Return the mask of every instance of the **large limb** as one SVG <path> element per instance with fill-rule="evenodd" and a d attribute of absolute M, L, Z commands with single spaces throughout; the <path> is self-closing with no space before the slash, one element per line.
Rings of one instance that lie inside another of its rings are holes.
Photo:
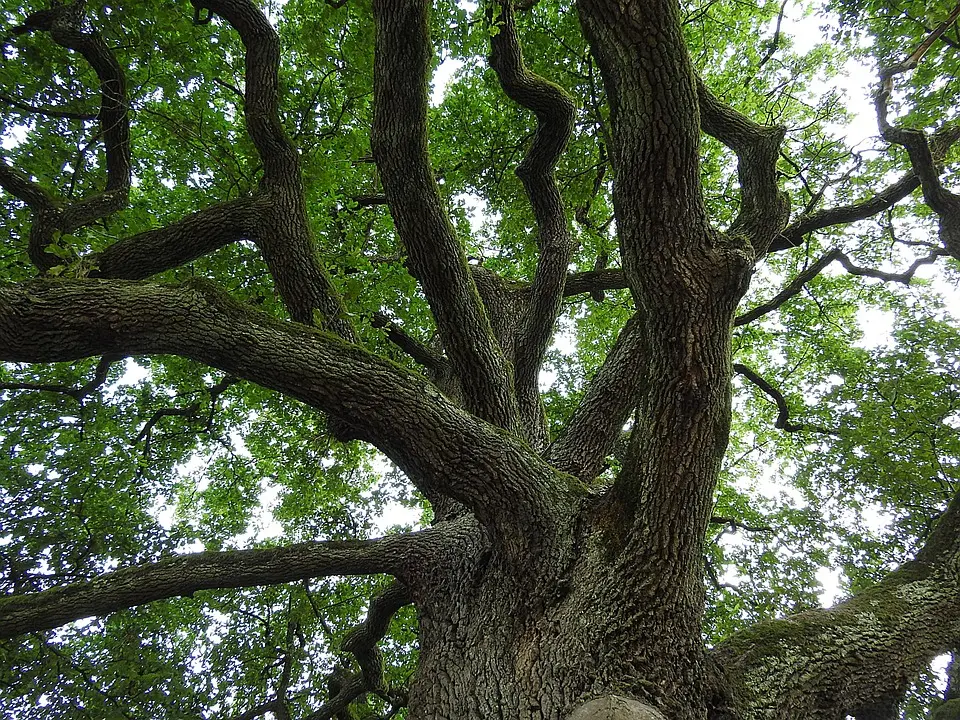
<path fill-rule="evenodd" d="M 374 72 L 374 119 L 371 142 L 374 155 L 397 231 L 408 252 L 408 267 L 421 286 L 435 318 L 444 349 L 462 385 L 466 409 L 491 422 L 507 429 L 518 429 L 518 414 L 510 369 L 494 335 L 467 264 L 465 253 L 451 226 L 438 191 L 430 163 L 427 144 L 427 77 L 432 49 L 428 32 L 428 5 L 427 0 L 376 0 L 373 5 L 376 25 L 376 42 Z"/>
<path fill-rule="evenodd" d="M 914 560 L 907 562 L 876 585 L 829 609 L 816 610 L 756 625 L 727 639 L 713 653 L 726 671 L 738 707 L 744 720 L 779 717 L 801 720 L 822 720 L 850 716 L 869 719 L 878 707 L 894 705 L 917 675 L 937 655 L 955 649 L 960 641 L 960 582 L 957 571 L 960 561 L 960 498 L 954 498 Z"/>
<path fill-rule="evenodd" d="M 402 577 L 416 570 L 429 559 L 436 544 L 450 541 L 463 529 L 446 524 L 415 533 L 388 536 L 371 540 L 313 542 L 277 548 L 208 552 L 183 555 L 109 572 L 93 580 L 37 592 L 0 598 L 0 639 L 53 628 L 88 616 L 99 616 L 159 600 L 192 595 L 197 591 L 261 586 L 335 575 L 370 574 L 384 573 Z"/>
<path fill-rule="evenodd" d="M 787 195 L 778 188 L 776 167 L 785 129 L 778 126 L 768 127 L 754 122 L 717 98 L 698 76 L 697 89 L 702 129 L 732 150 L 738 157 L 738 174 L 741 191 L 740 211 L 727 232 L 746 236 L 758 256 L 764 254 L 772 242 L 786 225 L 789 218 L 789 203 Z"/>
<path fill-rule="evenodd" d="M 538 226 L 537 240 L 539 257 L 533 282 L 529 290 L 514 353 L 516 393 L 523 426 L 542 430 L 537 436 L 530 438 L 534 447 L 540 450 L 548 442 L 538 384 L 539 372 L 561 308 L 567 271 L 574 249 L 555 176 L 555 168 L 572 133 L 574 121 L 574 106 L 568 95 L 557 85 L 530 71 L 524 63 L 516 27 L 512 0 L 501 0 L 492 7 L 496 32 L 492 33 L 490 62 L 506 95 L 513 101 L 534 113 L 538 121 L 533 141 L 515 172 L 524 186 Z"/>
<path fill-rule="evenodd" d="M 211 206 L 164 227 L 143 232 L 118 241 L 90 258 L 90 277 L 95 277 L 134 280 L 144 279 L 173 268 L 179 267 L 236 241 L 253 237 L 263 214 L 269 211 L 268 202 L 262 197 L 239 199 Z"/>
<path fill-rule="evenodd" d="M 0 361 L 55 362 L 102 354 L 173 354 L 188 357 L 293 397 L 346 421 L 359 439 L 367 440 L 391 457 L 424 492 L 452 497 L 469 507 L 514 552 L 527 551 L 552 532 L 552 525 L 575 501 L 576 487 L 537 457 L 527 446 L 457 408 L 425 380 L 332 335 L 290 323 L 284 323 L 242 305 L 203 280 L 179 287 L 114 281 L 42 281 L 0 289 Z"/>
<path fill-rule="evenodd" d="M 612 367 L 597 374 L 584 398 L 621 396 L 622 407 L 634 402 L 639 411 L 634 452 L 628 454 L 636 466 L 620 476 L 616 493 L 628 515 L 637 510 L 636 501 L 643 496 L 654 508 L 657 494 L 669 491 L 677 510 L 676 527 L 665 531 L 696 534 L 694 527 L 707 522 L 714 463 L 723 451 L 716 445 L 726 423 L 730 367 L 728 346 L 733 309 L 745 286 L 754 253 L 742 238 L 727 238 L 714 231 L 707 218 L 699 174 L 700 102 L 695 76 L 683 40 L 676 4 L 668 0 L 650 3 L 622 3 L 611 0 L 580 0 L 578 7 L 582 25 L 600 66 L 610 102 L 615 179 L 614 200 L 623 272 L 638 308 L 638 319 L 626 333 L 620 371 Z M 573 465 L 597 468 L 597 450 L 611 446 L 627 416 L 621 411 L 612 416 L 594 450 Z M 668 478 L 634 470 L 643 465 L 663 468 L 682 477 Z M 687 468 L 684 463 L 693 458 L 710 458 L 711 467 Z M 680 517 L 696 505 L 696 519 L 692 525 Z M 669 453 L 677 455 L 678 464 L 669 468 L 663 459 Z M 666 447 L 673 437 L 685 447 Z M 652 495 L 646 484 L 660 485 Z"/>
<path fill-rule="evenodd" d="M 626 602 L 643 602 L 644 615 L 630 631 L 651 641 L 636 670 L 681 686 L 695 704 L 700 688 L 685 671 L 702 653 L 702 563 L 704 538 L 712 513 L 712 497 L 729 434 L 732 320 L 738 300 L 745 291 L 756 253 L 746 232 L 721 234 L 710 225 L 704 204 L 699 165 L 701 121 L 696 79 L 684 42 L 676 1 L 579 0 L 577 5 L 584 30 L 601 69 L 610 105 L 616 222 L 623 269 L 638 310 L 634 351 L 620 376 L 615 372 L 593 380 L 609 384 L 607 395 L 619 389 L 636 408 L 631 438 L 621 469 L 604 500 L 601 521 L 610 555 L 631 558 L 621 590 Z M 674 631 L 658 646 L 659 628 L 669 625 Z"/>
<path fill-rule="evenodd" d="M 279 84 L 280 44 L 279 37 L 262 10 L 251 0 L 190 0 L 197 10 L 206 9 L 225 19 L 239 34 L 245 49 L 244 115 L 247 131 L 258 152 L 265 173 L 258 192 L 266 201 L 267 212 L 263 213 L 252 237 L 261 251 L 279 292 L 294 320 L 306 324 L 314 324 L 348 339 L 357 337 L 340 298 L 320 262 L 307 215 L 298 151 L 286 135 L 279 116 Z"/>
<path fill-rule="evenodd" d="M 621 331 L 615 344 L 587 388 L 583 397 L 560 437 L 551 445 L 546 456 L 549 462 L 562 471 L 571 473 L 586 482 L 593 480 L 606 468 L 605 460 L 612 452 L 637 401 L 638 389 L 645 372 L 644 361 L 647 350 L 642 329 L 643 319 L 638 312 L 629 320 Z"/>

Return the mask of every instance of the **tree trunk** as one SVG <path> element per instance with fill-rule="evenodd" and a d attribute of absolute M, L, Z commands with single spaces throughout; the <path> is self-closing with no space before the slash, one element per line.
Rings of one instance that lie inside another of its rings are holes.
<path fill-rule="evenodd" d="M 704 596 L 699 575 L 688 577 L 690 565 L 655 567 L 666 560 L 651 553 L 647 559 L 621 547 L 608 531 L 608 504 L 591 499 L 577 512 L 573 544 L 525 561 L 512 562 L 480 533 L 471 548 L 448 548 L 449 555 L 413 585 L 420 621 L 420 660 L 410 699 L 411 718 L 520 718 L 532 720 L 560 720 L 589 699 L 614 693 L 645 700 L 674 720 L 707 718 L 707 673 L 700 624 Z"/>

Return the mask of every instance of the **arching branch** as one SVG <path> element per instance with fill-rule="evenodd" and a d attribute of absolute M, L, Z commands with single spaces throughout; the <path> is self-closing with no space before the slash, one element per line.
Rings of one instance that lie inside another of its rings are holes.
<path fill-rule="evenodd" d="M 174 557 L 147 564 L 125 568 L 103 575 L 92 581 L 28 594 L 0 597 L 0 639 L 57 627 L 71 621 L 94 615 L 103 615 L 158 600 L 191 595 L 202 590 L 249 587 L 290 582 L 308 578 L 347 574 L 374 574 L 381 573 L 402 575 L 416 565 L 425 552 L 446 530 L 441 526 L 416 533 L 388 536 L 375 540 L 315 542 L 279 548 L 199 553 Z"/>
<path fill-rule="evenodd" d="M 52 362 L 108 353 L 181 355 L 286 394 L 348 422 L 358 438 L 372 443 L 395 461 L 424 492 L 449 496 L 467 505 L 482 522 L 495 530 L 511 552 L 532 552 L 540 531 L 546 532 L 563 514 L 563 504 L 576 502 L 576 490 L 520 441 L 515 441 L 451 403 L 430 382 L 335 336 L 291 323 L 282 323 L 233 300 L 210 283 L 198 281 L 179 287 L 87 279 L 82 281 L 40 281 L 17 287 L 0 288 L 0 361 Z M 489 472 L 490 457 L 498 458 L 498 472 Z"/>

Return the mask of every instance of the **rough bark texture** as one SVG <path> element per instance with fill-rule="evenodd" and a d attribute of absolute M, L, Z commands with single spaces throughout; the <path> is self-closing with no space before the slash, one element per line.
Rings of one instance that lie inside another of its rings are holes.
<path fill-rule="evenodd" d="M 253 196 L 210 206 L 163 228 L 122 239 L 93 258 L 91 277 L 75 280 L 42 279 L 0 286 L 0 361 L 34 363 L 141 354 L 179 354 L 328 412 L 348 436 L 371 443 L 390 457 L 434 504 L 438 523 L 424 532 L 366 542 L 322 543 L 263 551 L 200 554 L 117 571 L 88 583 L 0 599 L 0 637 L 41 630 L 75 619 L 204 589 L 249 586 L 343 573 L 389 573 L 400 581 L 371 604 L 369 621 L 349 640 L 362 671 L 344 682 L 314 717 L 342 717 L 353 697 L 383 690 L 376 643 L 396 609 L 412 600 L 420 618 L 420 667 L 409 693 L 409 718 L 562 720 L 591 699 L 619 696 L 642 702 L 672 720 L 871 717 L 892 702 L 932 654 L 958 646 L 958 506 L 951 506 L 919 558 L 874 588 L 838 606 L 757 627 L 708 653 L 702 639 L 704 541 L 730 422 L 732 328 L 770 311 L 778 301 L 734 318 L 758 257 L 795 245 L 809 231 L 879 213 L 917 187 L 940 217 L 944 252 L 956 253 L 956 198 L 939 185 L 934 162 L 957 133 L 927 137 L 887 126 L 885 136 L 907 148 L 913 171 L 872 199 L 789 221 L 775 171 L 783 129 L 759 126 L 713 96 L 694 70 L 683 42 L 678 5 L 670 0 L 578 0 L 576 10 L 607 90 L 620 268 L 567 276 L 573 245 L 554 170 L 572 132 L 575 110 L 566 92 L 525 66 L 511 0 L 494 2 L 491 62 L 505 95 L 537 118 L 536 133 L 518 170 L 537 225 L 537 269 L 526 284 L 508 283 L 487 269 L 470 267 L 435 183 L 428 150 L 427 85 L 431 54 L 428 0 L 373 0 L 376 41 L 372 150 L 398 236 L 437 326 L 441 349 L 426 348 L 379 314 L 373 322 L 428 371 L 429 379 L 376 356 L 358 344 L 356 331 L 319 258 L 308 220 L 299 155 L 280 122 L 278 97 L 279 37 L 266 17 L 251 0 L 191 0 L 194 7 L 225 19 L 245 46 L 244 120 L 264 170 Z M 52 266 L 45 250 L 53 233 L 93 222 L 127 203 L 130 147 L 122 68 L 81 19 L 82 2 L 31 15 L 21 32 L 48 32 L 89 61 L 101 82 L 108 174 L 104 194 L 69 206 L 2 162 L 0 186 L 31 208 L 30 257 L 41 274 Z M 635 311 L 559 438 L 549 438 L 536 381 L 565 296 L 614 288 L 629 288 Z M 145 281 L 235 241 L 254 240 L 292 321 L 282 321 L 242 305 L 205 280 L 171 286 Z M 713 226 L 704 204 L 698 160 L 701 131 L 720 139 L 738 155 L 741 213 L 726 231 Z M 619 473 L 605 488 L 595 483 L 631 415 L 634 419 Z M 284 696 L 251 710 L 287 716 Z M 836 251 L 816 264 L 808 279 L 844 254 Z"/>

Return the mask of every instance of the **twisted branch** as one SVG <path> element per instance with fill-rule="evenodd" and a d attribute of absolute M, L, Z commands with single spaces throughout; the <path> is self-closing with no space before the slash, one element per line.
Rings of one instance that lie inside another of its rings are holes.
<path fill-rule="evenodd" d="M 574 249 L 555 176 L 555 168 L 572 133 L 575 111 L 571 99 L 559 86 L 532 72 L 525 65 L 516 27 L 512 0 L 499 0 L 488 10 L 496 31 L 492 32 L 490 64 L 497 74 L 502 89 L 511 100 L 535 114 L 538 128 L 525 156 L 516 169 L 531 205 L 538 228 L 537 242 L 540 254 L 517 341 L 514 379 L 521 416 L 527 426 L 541 425 L 543 413 L 538 390 L 538 375 L 561 305 L 568 266 Z M 536 444 L 546 443 L 545 436 Z"/>

